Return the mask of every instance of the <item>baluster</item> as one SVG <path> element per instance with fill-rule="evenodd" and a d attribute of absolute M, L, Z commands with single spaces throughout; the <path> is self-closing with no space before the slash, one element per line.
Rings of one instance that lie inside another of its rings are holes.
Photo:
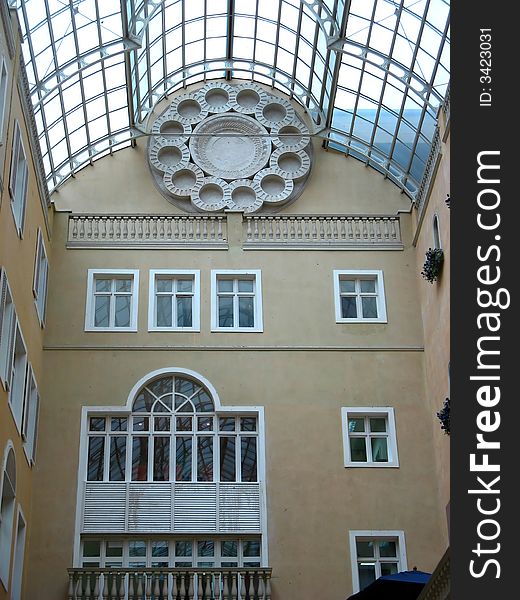
<path fill-rule="evenodd" d="M 91 592 L 92 594 L 91 585 L 91 573 L 87 572 L 85 575 L 85 592 L 84 597 L 85 595 L 85 600 L 91 600 Z"/>
<path fill-rule="evenodd" d="M 227 573 L 229 574 L 223 574 L 223 599 L 221 600 L 229 600 L 229 591 L 230 593 L 229 586 L 229 579 L 231 575 L 231 574 Z"/>
<path fill-rule="evenodd" d="M 206 577 L 206 576 L 201 573 L 200 572 L 197 576 L 196 591 L 196 596 L 197 600 L 202 600 L 204 593 L 204 581 Z"/>
<path fill-rule="evenodd" d="M 152 594 L 152 575 L 151 573 L 147 573 L 144 575 L 145 579 L 145 592 L 146 600 L 151 600 Z"/>
<path fill-rule="evenodd" d="M 205 586 L 204 584 L 204 596 L 205 600 L 211 600 L 211 589 L 212 577 L 211 573 L 207 573 L 204 579 Z"/>
<path fill-rule="evenodd" d="M 310 235 L 312 228 L 312 220 L 310 220 L 306 218 L 304 218 L 302 222 L 303 233 L 303 237 L 306 241 L 310 239 Z"/>
<path fill-rule="evenodd" d="M 128 577 L 129 581 L 128 586 L 128 600 L 135 600 L 135 574 L 131 573 L 129 573 Z"/>
<path fill-rule="evenodd" d="M 122 573 L 120 575 L 120 582 L 118 594 L 118 599 L 121 600 L 125 600 L 125 586 L 126 574 Z"/>
<path fill-rule="evenodd" d="M 251 222 L 251 218 L 246 218 L 246 239 L 247 241 L 251 241 L 252 233 Z"/>
<path fill-rule="evenodd" d="M 164 575 L 162 579 L 161 592 L 161 596 L 164 600 L 168 600 L 170 599 L 169 592 L 170 583 L 170 578 L 168 573 L 164 573 Z"/>
<path fill-rule="evenodd" d="M 180 588 L 180 596 L 181 600 L 185 600 L 186 594 L 186 581 L 187 573 L 183 573 L 182 575 L 181 573 Z"/>
<path fill-rule="evenodd" d="M 80 600 L 83 596 L 82 589 L 82 585 L 83 577 L 79 574 L 78 574 L 74 587 L 74 600 Z"/>
<path fill-rule="evenodd" d="M 264 600 L 265 596 L 265 595 L 264 574 L 260 573 L 259 572 L 258 583 L 258 595 L 257 593 L 258 600 Z"/>
<path fill-rule="evenodd" d="M 213 587 L 214 585 L 213 592 L 213 599 L 211 600 L 220 600 L 220 577 L 221 577 L 219 573 L 215 573 L 214 575 L 213 582 Z"/>
<path fill-rule="evenodd" d="M 75 600 L 74 595 L 74 575 L 71 573 L 69 573 L 69 582 L 67 598 L 69 600 Z"/>
<path fill-rule="evenodd" d="M 180 236 L 184 241 L 186 238 L 186 229 L 187 231 L 186 224 L 186 219 L 187 218 L 183 217 L 180 224 L 181 225 L 180 232 Z"/>
<path fill-rule="evenodd" d="M 237 600 L 237 596 L 238 592 L 237 587 L 237 580 L 238 574 L 234 573 L 232 574 L 231 575 L 231 600 Z"/>
<path fill-rule="evenodd" d="M 69 220 L 69 239 L 73 240 L 77 238 L 77 233 L 78 229 L 77 224 L 77 219 L 74 217 L 70 217 Z"/>
<path fill-rule="evenodd" d="M 160 573 L 156 573 L 152 575 L 156 578 L 155 579 L 153 590 L 153 595 L 155 600 L 159 600 L 160 590 Z"/>
<path fill-rule="evenodd" d="M 255 240 L 258 240 L 259 238 L 258 218 L 254 218 L 254 236 Z"/>
<path fill-rule="evenodd" d="M 399 222 L 397 219 L 393 219 L 391 220 L 392 228 L 392 237 L 395 241 L 398 237 L 398 230 Z"/>
<path fill-rule="evenodd" d="M 94 593 L 93 597 L 95 600 L 99 600 L 100 590 L 100 577 L 99 573 L 95 573 L 95 578 Z"/>
<path fill-rule="evenodd" d="M 289 224 L 288 220 L 285 218 L 280 221 L 281 225 L 282 235 L 284 241 L 287 241 L 289 237 Z"/>
<path fill-rule="evenodd" d="M 141 600 L 144 592 L 143 587 L 143 576 L 140 574 L 136 574 L 137 580 L 137 596 L 138 600 Z"/>
<path fill-rule="evenodd" d="M 360 234 L 359 219 L 355 217 L 354 222 L 354 228 L 355 236 L 358 240 L 360 236 Z"/>
<path fill-rule="evenodd" d="M 193 573 L 189 573 L 189 579 L 188 596 L 188 600 L 193 600 L 194 596 L 194 577 Z"/>
<path fill-rule="evenodd" d="M 103 600 L 108 600 L 109 594 L 109 584 L 108 573 L 104 573 L 100 581 L 101 586 L 102 590 L 102 596 Z M 112 575 L 112 588 L 110 594 L 111 599 L 115 597 L 116 592 L 115 585 L 115 581 L 116 577 L 114 572 Z"/>
<path fill-rule="evenodd" d="M 237 577 L 240 578 L 240 599 L 242 600 L 246 600 L 248 590 L 246 589 L 246 573 L 237 574 Z M 250 585 L 247 585 L 248 589 Z M 250 577 L 248 582 L 249 583 L 250 581 Z"/>
<path fill-rule="evenodd" d="M 177 600 L 178 595 L 179 591 L 178 584 L 178 577 L 176 573 L 172 575 L 172 600 Z"/>
<path fill-rule="evenodd" d="M 268 574 L 266 574 L 265 596 L 265 600 L 271 600 L 271 590 L 270 575 Z"/>
<path fill-rule="evenodd" d="M 363 239 L 368 239 L 367 222 L 364 218 L 362 221 L 362 235 Z"/>

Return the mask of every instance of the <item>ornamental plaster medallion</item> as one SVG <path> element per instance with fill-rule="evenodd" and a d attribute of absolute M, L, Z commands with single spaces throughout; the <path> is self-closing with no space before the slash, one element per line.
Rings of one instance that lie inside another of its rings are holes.
<path fill-rule="evenodd" d="M 231 84 L 213 81 L 194 91 L 178 95 L 152 124 L 148 152 L 148 159 L 153 176 L 163 195 L 171 202 L 188 212 L 200 211 L 213 212 L 229 209 L 249 213 L 282 206 L 295 199 L 301 192 L 310 172 L 311 158 L 310 134 L 302 119 L 287 100 L 269 93 L 254 83 Z"/>

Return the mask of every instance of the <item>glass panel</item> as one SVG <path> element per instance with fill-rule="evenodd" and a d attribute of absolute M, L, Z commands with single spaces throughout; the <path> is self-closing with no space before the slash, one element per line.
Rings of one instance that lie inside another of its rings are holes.
<path fill-rule="evenodd" d="M 192 431 L 192 417 L 177 417 L 176 420 L 176 427 L 177 431 Z"/>
<path fill-rule="evenodd" d="M 192 297 L 177 297 L 177 327 L 192 327 Z"/>
<path fill-rule="evenodd" d="M 157 296 L 157 302 L 156 307 L 157 311 L 156 320 L 157 327 L 172 327 L 172 300 L 170 296 Z"/>
<path fill-rule="evenodd" d="M 249 540 L 243 542 L 243 557 L 255 557 L 260 556 L 260 542 L 257 540 Z"/>
<path fill-rule="evenodd" d="M 106 541 L 106 557 L 123 557 L 123 543 L 120 541 Z"/>
<path fill-rule="evenodd" d="M 199 437 L 197 441 L 197 481 L 213 481 L 213 437 Z"/>
<path fill-rule="evenodd" d="M 356 297 L 347 297 L 341 296 L 341 314 L 342 318 L 357 318 Z"/>
<path fill-rule="evenodd" d="M 214 541 L 197 541 L 197 551 L 199 557 L 214 557 Z"/>
<path fill-rule="evenodd" d="M 363 417 L 358 417 L 356 418 L 349 418 L 348 421 L 348 428 L 349 432 L 364 432 L 365 430 L 365 422 Z"/>
<path fill-rule="evenodd" d="M 97 327 L 109 327 L 109 314 L 110 296 L 95 296 L 95 303 L 94 326 Z"/>
<path fill-rule="evenodd" d="M 105 431 L 105 427 L 106 421 L 104 417 L 91 417 L 89 420 L 89 425 L 90 431 Z"/>
<path fill-rule="evenodd" d="M 359 581 L 360 587 L 361 591 L 376 579 L 375 564 L 362 563 L 358 565 Z"/>
<path fill-rule="evenodd" d="M 385 557 L 383 558 L 389 557 L 393 558 L 397 557 L 397 545 L 395 541 L 389 540 L 383 540 L 379 542 L 379 549 L 380 557 Z"/>
<path fill-rule="evenodd" d="M 374 297 L 361 297 L 362 305 L 363 318 L 378 318 L 377 305 L 377 299 Z"/>
<path fill-rule="evenodd" d="M 116 288 L 116 292 L 124 292 L 131 293 L 132 281 L 131 279 L 117 279 L 115 280 L 116 282 L 115 286 Z"/>
<path fill-rule="evenodd" d="M 214 405 L 212 400 L 205 390 L 202 389 L 194 395 L 191 399 L 194 405 L 197 412 L 214 412 Z"/>
<path fill-rule="evenodd" d="M 170 431 L 170 421 L 171 421 L 170 417 L 154 417 L 154 430 L 157 431 Z"/>
<path fill-rule="evenodd" d="M 168 542 L 164 541 L 152 541 L 152 557 L 165 557 L 167 558 L 169 553 L 168 548 Z"/>
<path fill-rule="evenodd" d="M 197 427 L 198 431 L 212 431 L 213 429 L 213 418 L 211 417 L 198 417 L 197 420 Z"/>
<path fill-rule="evenodd" d="M 217 283 L 219 292 L 233 292 L 233 280 L 231 279 L 218 279 Z"/>
<path fill-rule="evenodd" d="M 104 437 L 96 436 L 89 438 L 88 458 L 87 481 L 103 481 L 104 461 Z"/>
<path fill-rule="evenodd" d="M 388 462 L 387 438 L 371 438 L 372 456 L 372 462 Z"/>
<path fill-rule="evenodd" d="M 126 437 L 118 436 L 112 436 L 110 439 L 110 466 L 109 477 L 110 481 L 125 481 L 126 448 Z"/>
<path fill-rule="evenodd" d="M 373 541 L 362 541 L 358 540 L 356 543 L 356 552 L 358 557 L 361 558 L 370 557 L 374 557 L 374 545 Z"/>
<path fill-rule="evenodd" d="M 383 562 L 385 563 L 381 563 L 381 575 L 383 576 L 396 574 L 398 571 L 398 564 L 396 563 L 389 563 Z"/>
<path fill-rule="evenodd" d="M 254 327 L 254 297 L 239 297 L 239 327 Z"/>
<path fill-rule="evenodd" d="M 111 420 L 111 431 L 127 431 L 128 419 L 125 417 L 112 417 Z"/>
<path fill-rule="evenodd" d="M 253 280 L 240 280 L 239 278 L 238 283 L 238 291 L 241 292 L 247 292 L 252 293 L 253 291 Z"/>
<path fill-rule="evenodd" d="M 187 437 L 176 437 L 176 481 L 191 481 L 192 477 L 192 439 Z"/>
<path fill-rule="evenodd" d="M 227 540 L 221 542 L 221 555 L 224 557 L 234 557 L 238 556 L 238 542 L 234 540 Z"/>
<path fill-rule="evenodd" d="M 222 431 L 235 431 L 235 418 L 233 417 L 227 417 L 225 418 L 219 418 L 219 430 Z"/>
<path fill-rule="evenodd" d="M 340 289 L 341 293 L 354 293 L 355 291 L 355 280 L 347 279 L 340 279 Z"/>
<path fill-rule="evenodd" d="M 116 296 L 115 303 L 115 327 L 130 327 L 130 310 L 131 296 Z"/>
<path fill-rule="evenodd" d="M 364 437 L 356 438 L 351 437 L 350 440 L 351 462 L 367 462 L 367 457 L 366 446 Z"/>
<path fill-rule="evenodd" d="M 247 417 L 243 417 L 241 418 L 240 419 L 240 427 L 241 431 L 256 431 L 256 418 L 252 417 L 253 418 Z"/>
<path fill-rule="evenodd" d="M 133 431 L 148 431 L 149 429 L 149 417 L 133 417 Z"/>
<path fill-rule="evenodd" d="M 132 481 L 147 481 L 148 450 L 148 437 L 132 437 Z"/>
<path fill-rule="evenodd" d="M 85 540 L 83 543 L 83 557 L 96 557 L 100 556 L 100 541 L 96 540 Z"/>
<path fill-rule="evenodd" d="M 192 557 L 192 541 L 176 541 L 175 544 L 175 555 L 178 557 Z"/>
<path fill-rule="evenodd" d="M 191 293 L 192 291 L 193 284 L 193 280 L 191 279 L 181 279 L 177 280 L 177 291 L 180 293 L 185 292 Z"/>
<path fill-rule="evenodd" d="M 129 541 L 129 557 L 146 557 L 146 541 Z"/>
<path fill-rule="evenodd" d="M 236 438 L 232 437 L 222 436 L 220 439 L 220 481 L 236 481 L 236 465 L 235 461 L 236 453 Z"/>
<path fill-rule="evenodd" d="M 252 482 L 257 481 L 257 440 L 253 437 L 241 437 L 241 482 Z"/>
<path fill-rule="evenodd" d="M 375 280 L 371 279 L 369 280 L 361 280 L 360 282 L 360 286 L 361 292 L 368 293 L 375 293 Z"/>
<path fill-rule="evenodd" d="M 233 312 L 233 297 L 218 297 L 218 305 L 219 327 L 234 327 Z"/>
<path fill-rule="evenodd" d="M 166 292 L 172 292 L 172 286 L 173 280 L 171 279 L 167 279 L 159 278 L 157 279 L 156 280 L 156 291 L 159 292 L 165 293 Z"/>
<path fill-rule="evenodd" d="M 169 465 L 170 443 L 170 438 L 164 437 L 154 437 L 154 454 L 153 477 L 154 481 L 169 481 Z"/>
<path fill-rule="evenodd" d="M 383 416 L 378 418 L 370 418 L 370 431 L 373 432 L 386 432 L 386 420 Z"/>
<path fill-rule="evenodd" d="M 98 292 L 110 292 L 111 290 L 111 279 L 100 279 L 96 278 L 95 281 L 95 291 Z"/>
<path fill-rule="evenodd" d="M 260 563 L 256 561 L 252 562 L 244 562 L 243 565 L 246 569 L 248 567 L 251 568 L 255 568 L 260 567 Z"/>

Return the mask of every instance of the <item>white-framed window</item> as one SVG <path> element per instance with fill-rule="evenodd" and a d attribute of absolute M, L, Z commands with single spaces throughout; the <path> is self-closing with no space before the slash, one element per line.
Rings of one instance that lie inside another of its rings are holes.
<path fill-rule="evenodd" d="M 149 331 L 200 331 L 200 270 L 151 270 L 149 282 Z"/>
<path fill-rule="evenodd" d="M 392 407 L 343 407 L 341 411 L 344 451 L 344 461 L 345 467 L 399 467 L 394 411 Z"/>
<path fill-rule="evenodd" d="M 13 527 L 16 499 L 16 463 L 14 450 L 11 442 L 9 441 L 4 452 L 2 467 L 0 474 L 0 581 L 6 590 L 8 589 L 9 579 L 9 571 L 11 555 Z"/>
<path fill-rule="evenodd" d="M 16 325 L 16 313 L 12 296 L 8 282 L 6 273 L 3 268 L 0 272 L 0 379 L 5 390 L 9 389 L 11 383 L 12 359 L 12 355 L 14 347 L 14 341 Z"/>
<path fill-rule="evenodd" d="M 85 331 L 137 331 L 137 322 L 139 271 L 127 269 L 121 270 L 95 269 L 88 269 L 86 313 Z"/>
<path fill-rule="evenodd" d="M 169 537 L 165 539 L 132 539 L 106 540 L 83 538 L 81 545 L 81 566 L 85 568 L 115 568 L 119 567 L 128 568 L 219 568 L 234 567 L 255 568 L 261 566 L 261 542 L 259 537 L 227 539 L 209 537 L 192 539 L 179 536 Z"/>
<path fill-rule="evenodd" d="M 387 319 L 383 275 L 382 270 L 334 270 L 334 292 L 336 323 L 386 323 Z"/>
<path fill-rule="evenodd" d="M 42 232 L 40 228 L 38 230 L 33 285 L 33 294 L 35 298 L 35 305 L 39 321 L 41 326 L 44 326 L 45 320 L 47 288 L 48 272 L 48 261 Z"/>
<path fill-rule="evenodd" d="M 11 593 L 10 600 L 22 600 L 21 592 L 22 588 L 25 552 L 26 533 L 27 525 L 23 512 L 20 505 L 18 505 L 15 533 L 15 537 L 13 555 L 13 563 L 11 579 Z"/>
<path fill-rule="evenodd" d="M 263 332 L 262 304 L 261 270 L 211 270 L 211 331 L 253 332 Z"/>
<path fill-rule="evenodd" d="M 439 219 L 437 214 L 435 214 L 433 218 L 432 228 L 433 238 L 433 248 L 436 249 L 442 249 L 440 232 L 440 228 Z"/>
<path fill-rule="evenodd" d="M 24 450 L 28 460 L 32 466 L 35 462 L 37 436 L 40 396 L 32 367 L 29 363 L 27 370 L 27 375 L 25 389 L 25 402 L 22 433 L 22 437 L 24 441 Z"/>
<path fill-rule="evenodd" d="M 28 165 L 22 139 L 20 127 L 17 121 L 15 121 L 12 151 L 10 179 L 9 182 L 9 189 L 11 200 L 11 206 L 16 227 L 19 236 L 22 237 L 24 228 L 26 207 L 28 178 Z"/>
<path fill-rule="evenodd" d="M 407 570 L 407 566 L 405 540 L 403 531 L 350 531 L 349 536 L 352 570 L 353 592 L 356 593 L 366 587 L 381 576 L 389 575 Z"/>
<path fill-rule="evenodd" d="M 0 55 L 0 145 L 4 144 L 4 125 L 7 101 L 8 79 L 8 74 L 6 62 L 4 57 Z"/>
<path fill-rule="evenodd" d="M 9 387 L 8 403 L 11 409 L 18 430 L 21 434 L 22 428 L 25 394 L 25 388 L 27 369 L 27 351 L 26 347 L 18 320 L 16 322 L 12 358 L 11 379 Z"/>

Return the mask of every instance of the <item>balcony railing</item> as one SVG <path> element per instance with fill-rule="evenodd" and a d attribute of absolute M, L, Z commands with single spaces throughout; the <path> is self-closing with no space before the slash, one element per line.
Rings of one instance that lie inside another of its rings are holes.
<path fill-rule="evenodd" d="M 257 568 L 253 569 L 239 568 L 193 568 L 189 569 L 169 568 L 136 569 L 120 568 L 77 568 L 68 570 L 69 582 L 67 600 L 271 600 L 271 568 Z"/>
<path fill-rule="evenodd" d="M 165 248 L 185 249 L 194 248 L 227 248 L 227 221 L 225 216 L 163 215 L 69 215 L 69 221 L 67 247 L 72 248 Z"/>

